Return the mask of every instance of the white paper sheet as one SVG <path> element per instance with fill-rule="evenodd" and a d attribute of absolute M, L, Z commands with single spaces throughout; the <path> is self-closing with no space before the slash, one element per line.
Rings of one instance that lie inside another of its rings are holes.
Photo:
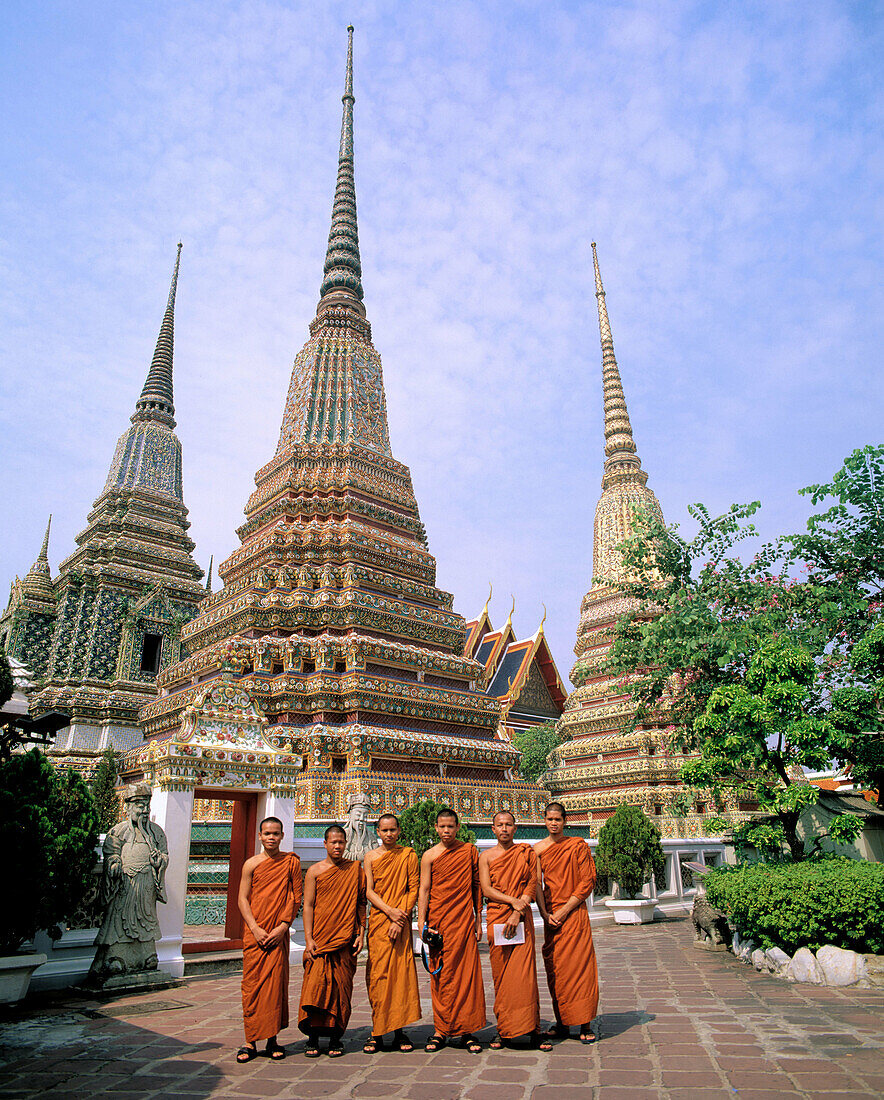
<path fill-rule="evenodd" d="M 512 946 L 525 943 L 525 927 L 524 922 L 520 922 L 513 935 L 510 939 L 505 936 L 505 930 L 506 926 L 503 924 L 492 925 L 493 933 L 493 942 L 495 946 Z"/>

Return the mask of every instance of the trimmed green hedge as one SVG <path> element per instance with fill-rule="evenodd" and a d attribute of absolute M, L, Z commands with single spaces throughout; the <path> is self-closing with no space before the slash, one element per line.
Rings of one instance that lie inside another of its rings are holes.
<path fill-rule="evenodd" d="M 838 856 L 801 863 L 760 863 L 733 868 L 723 867 L 712 871 L 706 878 L 707 896 L 712 905 L 726 913 L 741 933 L 766 950 L 776 945 L 792 955 L 801 946 L 815 951 L 827 943 L 865 953 L 884 953 L 884 866 Z"/>

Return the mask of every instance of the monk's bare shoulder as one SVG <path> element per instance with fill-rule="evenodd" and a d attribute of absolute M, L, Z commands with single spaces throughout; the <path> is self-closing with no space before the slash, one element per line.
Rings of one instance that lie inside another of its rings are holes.
<path fill-rule="evenodd" d="M 532 846 L 536 854 L 539 855 L 549 847 L 552 842 L 549 837 L 547 837 L 539 841 Z"/>
<path fill-rule="evenodd" d="M 494 847 L 480 852 L 479 857 L 480 864 L 489 865 L 498 859 L 503 854 L 503 850 L 499 847 Z"/>
<path fill-rule="evenodd" d="M 243 871 L 253 871 L 257 866 L 268 858 L 263 851 L 247 859 L 243 865 Z"/>
<path fill-rule="evenodd" d="M 438 843 L 425 852 L 421 861 L 422 865 L 430 866 L 438 856 L 442 854 L 447 849 L 440 843 Z"/>
<path fill-rule="evenodd" d="M 376 847 L 378 848 L 369 849 L 365 854 L 363 862 L 366 866 L 373 862 L 385 852 L 385 849 L 381 847 Z"/>

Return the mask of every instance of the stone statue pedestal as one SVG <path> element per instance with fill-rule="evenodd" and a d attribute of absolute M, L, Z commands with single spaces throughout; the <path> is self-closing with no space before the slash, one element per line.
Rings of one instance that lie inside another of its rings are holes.
<path fill-rule="evenodd" d="M 99 993 L 125 994 L 160 990 L 177 987 L 186 984 L 185 979 L 176 978 L 162 970 L 141 971 L 111 976 L 101 980 L 88 980 L 79 988 L 92 994 Z"/>

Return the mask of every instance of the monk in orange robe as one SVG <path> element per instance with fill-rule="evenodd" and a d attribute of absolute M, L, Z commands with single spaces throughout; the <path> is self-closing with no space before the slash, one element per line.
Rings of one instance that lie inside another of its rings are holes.
<path fill-rule="evenodd" d="M 357 861 L 344 859 L 346 836 L 341 826 L 332 825 L 325 832 L 326 858 L 309 868 L 305 877 L 304 892 L 304 917 L 305 949 L 303 956 L 304 968 L 298 1027 L 308 1036 L 305 1057 L 316 1058 L 320 1053 L 318 1042 L 320 1036 L 329 1036 L 328 1055 L 333 1058 L 343 1055 L 342 1037 L 350 1018 L 353 981 L 358 955 L 363 943 L 366 906 L 365 877 L 362 865 Z"/>
<path fill-rule="evenodd" d="M 283 835 L 282 821 L 270 816 L 261 822 L 259 830 L 262 852 L 246 861 L 243 867 L 238 899 L 239 908 L 244 919 L 242 997 L 246 1044 L 237 1051 L 237 1062 L 247 1062 L 257 1055 L 256 1041 L 266 1039 L 266 1051 L 271 1058 L 279 1060 L 285 1057 L 285 1050 L 278 1043 L 276 1037 L 289 1023 L 288 985 L 289 981 L 289 928 L 300 908 L 302 895 L 300 862 L 296 854 L 279 851 Z"/>
<path fill-rule="evenodd" d="M 431 978 L 431 992 L 434 1015 L 435 1031 L 426 1044 L 426 1051 L 435 1052 L 445 1045 L 449 1037 L 462 1036 L 461 1046 L 471 1053 L 481 1053 L 482 1046 L 472 1033 L 486 1025 L 484 990 L 477 947 L 482 935 L 481 916 L 481 899 L 478 870 L 478 852 L 475 846 L 457 839 L 459 820 L 455 812 L 447 808 L 439 811 L 435 826 L 440 842 L 426 852 L 422 858 L 418 906 L 419 928 L 439 932 L 442 936 L 442 952 L 430 954 L 434 969 L 440 968 Z"/>
<path fill-rule="evenodd" d="M 417 899 L 419 884 L 419 862 L 413 849 L 399 845 L 400 829 L 398 818 L 392 814 L 385 814 L 377 821 L 377 833 L 381 841 L 381 847 L 370 850 L 364 860 L 367 898 L 371 905 L 368 926 L 368 958 L 366 980 L 373 1016 L 372 1034 L 363 1047 L 365 1053 L 371 1054 L 383 1048 L 383 1035 L 394 1032 L 393 1048 L 408 1053 L 414 1048 L 403 1028 L 422 1018 L 412 943 L 412 911 Z"/>
<path fill-rule="evenodd" d="M 498 843 L 481 854 L 479 861 L 480 882 L 487 901 L 487 931 L 490 959 L 495 991 L 494 1013 L 497 1019 L 498 1033 L 490 1043 L 491 1049 L 501 1049 L 513 1038 L 530 1034 L 533 1049 L 550 1051 L 553 1045 L 540 1035 L 539 995 L 536 970 L 534 928 L 531 903 L 536 899 L 538 876 L 536 854 L 530 845 L 513 843 L 517 827 L 513 814 L 503 811 L 493 817 L 492 828 Z M 506 940 L 523 940 L 507 946 Z"/>
<path fill-rule="evenodd" d="M 566 813 L 561 804 L 553 802 L 546 807 L 544 820 L 549 836 L 534 846 L 539 860 L 542 888 L 538 900 L 545 923 L 543 954 L 548 983 L 557 1022 L 547 1034 L 548 1038 L 570 1038 L 570 1026 L 579 1025 L 581 1041 L 587 1044 L 596 1040 L 590 1024 L 597 1012 L 599 995 L 597 965 L 586 902 L 594 887 L 596 878 L 595 864 L 584 838 L 564 836 Z"/>

